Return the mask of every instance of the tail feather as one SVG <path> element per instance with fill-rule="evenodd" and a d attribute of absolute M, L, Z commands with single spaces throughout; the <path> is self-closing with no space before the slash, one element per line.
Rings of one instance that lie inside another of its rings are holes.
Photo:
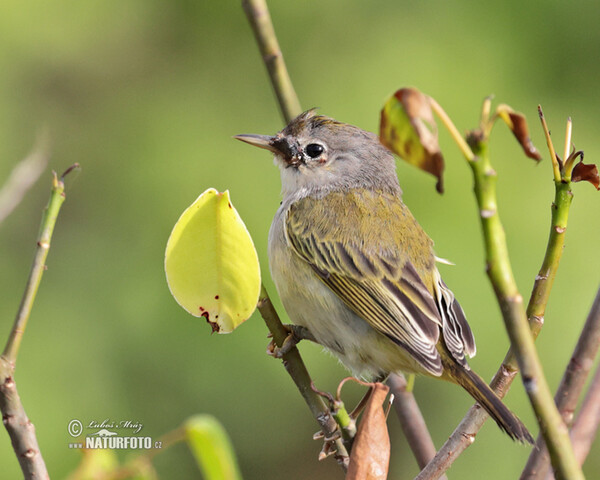
<path fill-rule="evenodd" d="M 453 362 L 451 370 L 451 376 L 455 382 L 462 386 L 486 411 L 496 422 L 501 429 L 509 435 L 512 439 L 522 443 L 534 444 L 534 440 L 529 431 L 517 416 L 508 409 L 508 408 L 489 386 L 474 372 L 461 367 Z"/>

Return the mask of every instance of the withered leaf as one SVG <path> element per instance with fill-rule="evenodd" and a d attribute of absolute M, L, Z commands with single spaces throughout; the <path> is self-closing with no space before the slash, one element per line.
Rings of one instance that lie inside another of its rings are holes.
<path fill-rule="evenodd" d="M 521 113 L 515 112 L 510 106 L 503 104 L 497 107 L 496 113 L 506 124 L 513 133 L 515 137 L 521 146 L 526 156 L 539 162 L 542 158 L 540 153 L 533 144 L 529 134 L 527 123 L 525 117 Z"/>
<path fill-rule="evenodd" d="M 436 176 L 438 180 L 436 187 L 438 192 L 443 193 L 443 180 L 444 160 L 438 144 L 438 133 L 430 102 L 430 97 L 414 88 L 404 88 L 397 91 L 386 102 L 381 112 L 380 129 L 380 142 L 409 163 Z"/>
<path fill-rule="evenodd" d="M 595 164 L 585 164 L 581 160 L 574 168 L 572 172 L 571 181 L 574 182 L 586 181 L 592 184 L 598 190 L 600 190 L 600 179 L 597 167 Z"/>
<path fill-rule="evenodd" d="M 346 480 L 385 480 L 388 474 L 390 455 L 390 442 L 383 405 L 389 390 L 387 386 L 377 382 L 368 401 L 360 421 L 351 454 Z"/>

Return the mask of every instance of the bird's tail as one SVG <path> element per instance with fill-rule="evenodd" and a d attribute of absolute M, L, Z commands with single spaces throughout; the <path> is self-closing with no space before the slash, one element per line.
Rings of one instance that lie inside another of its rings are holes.
<path fill-rule="evenodd" d="M 534 440 L 528 430 L 518 417 L 508 409 L 508 408 L 489 386 L 474 372 L 463 367 L 452 360 L 447 358 L 443 358 L 445 373 L 452 378 L 452 380 L 462 386 L 487 412 L 496 422 L 501 429 L 509 435 L 512 439 L 520 442 L 533 444 Z"/>

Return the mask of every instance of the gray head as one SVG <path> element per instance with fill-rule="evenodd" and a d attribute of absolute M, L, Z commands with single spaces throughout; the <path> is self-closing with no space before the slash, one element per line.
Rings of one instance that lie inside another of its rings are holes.
<path fill-rule="evenodd" d="M 323 195 L 331 191 L 355 188 L 364 188 L 400 194 L 393 155 L 379 142 L 377 136 L 352 125 L 341 123 L 329 117 L 318 115 L 313 109 L 303 113 L 291 121 L 284 129 L 274 136 L 254 135 L 238 135 L 234 138 L 271 151 L 275 154 L 274 160 L 281 172 L 283 198 L 290 196 Z"/>

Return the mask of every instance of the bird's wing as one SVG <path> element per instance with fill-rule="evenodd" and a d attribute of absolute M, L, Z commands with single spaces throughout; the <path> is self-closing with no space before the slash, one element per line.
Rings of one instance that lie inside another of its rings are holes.
<path fill-rule="evenodd" d="M 405 206 L 394 196 L 381 194 L 347 193 L 331 193 L 321 199 L 305 198 L 291 205 L 286 216 L 286 237 L 293 250 L 313 268 L 320 278 L 345 304 L 374 328 L 408 351 L 429 373 L 439 376 L 442 372 L 441 358 L 436 348 L 442 325 L 442 320 L 434 297 L 421 277 L 429 275 L 428 282 L 433 283 L 432 267 L 434 260 L 431 241 L 421 229 Z M 373 227 L 373 214 L 377 215 L 376 221 L 383 222 L 379 229 Z M 345 217 L 342 223 L 332 212 L 337 212 Z"/>
<path fill-rule="evenodd" d="M 437 305 L 442 318 L 442 327 L 444 343 L 454 358 L 463 366 L 469 370 L 469 367 L 465 358 L 465 354 L 472 358 L 476 353 L 476 348 L 473 334 L 468 324 L 462 308 L 455 298 L 453 293 L 444 283 L 436 269 L 434 273 L 434 289 Z"/>

